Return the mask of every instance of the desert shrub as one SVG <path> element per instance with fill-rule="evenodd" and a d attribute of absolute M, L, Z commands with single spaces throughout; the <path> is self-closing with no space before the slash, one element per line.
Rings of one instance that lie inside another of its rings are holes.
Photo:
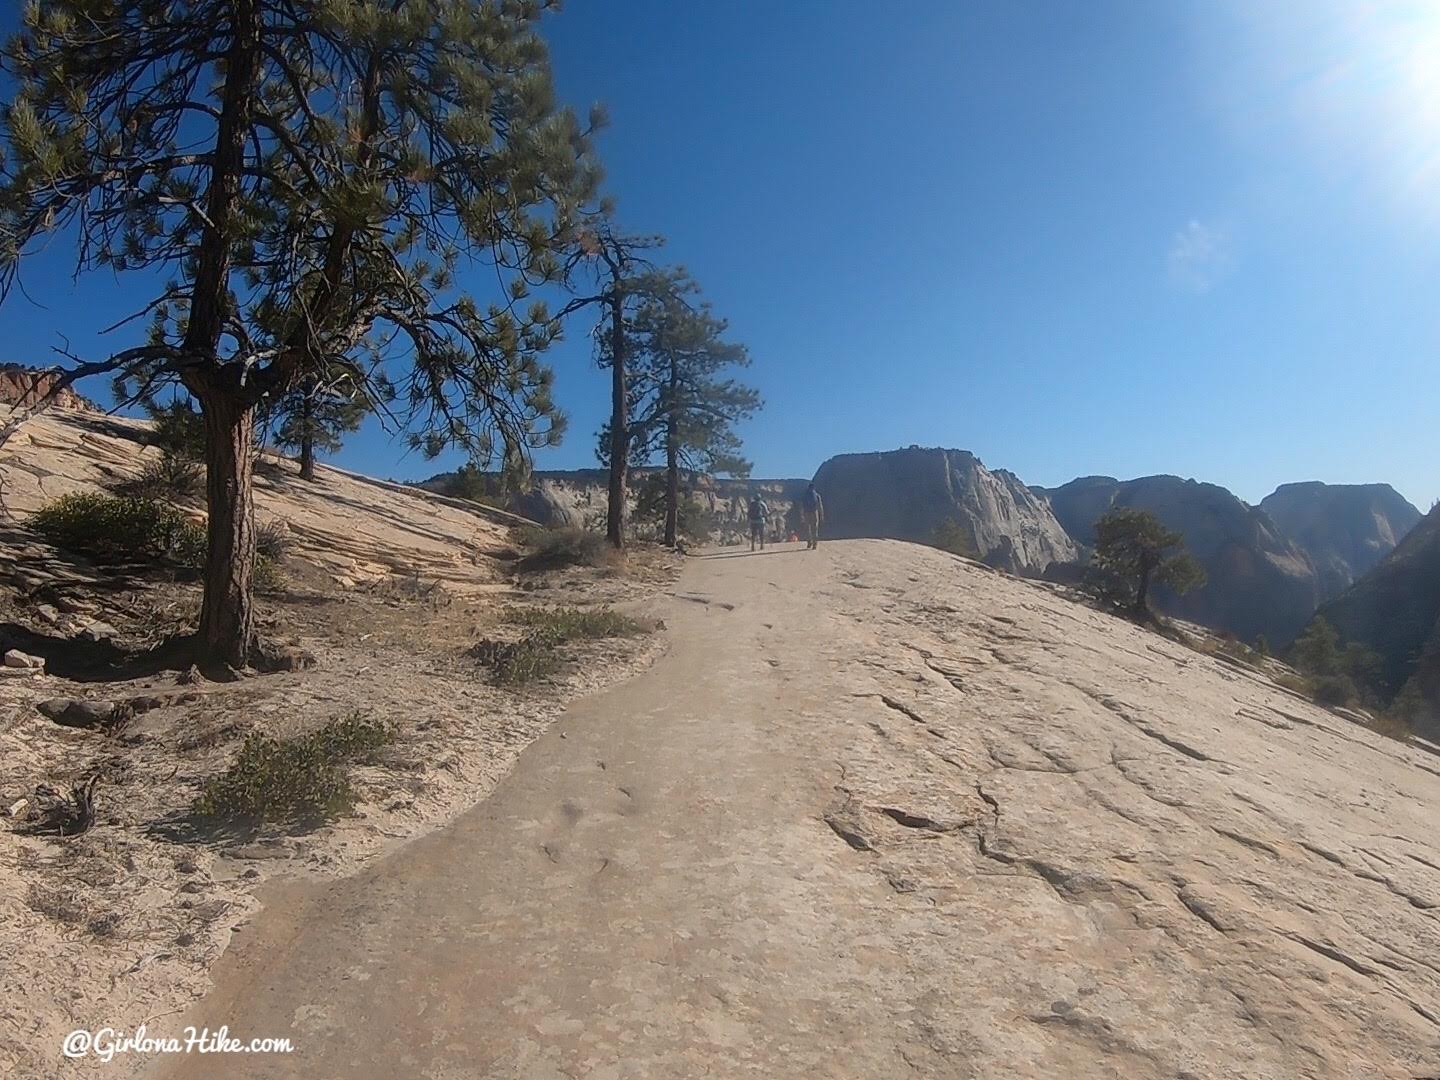
<path fill-rule="evenodd" d="M 259 524 L 256 529 L 256 552 L 259 557 L 279 562 L 289 554 L 292 544 L 292 538 L 287 522 L 276 519 Z"/>
<path fill-rule="evenodd" d="M 974 560 L 979 560 L 980 554 L 970 532 L 958 519 L 951 518 L 941 522 L 932 532 L 931 545 L 946 552 Z"/>
<path fill-rule="evenodd" d="M 541 634 L 533 634 L 513 642 L 486 639 L 479 642 L 469 650 L 469 655 L 490 668 L 492 682 L 498 686 L 513 686 L 527 684 L 544 678 L 558 671 L 561 662 L 557 650 L 558 644 Z"/>
<path fill-rule="evenodd" d="M 147 499 L 186 501 L 203 494 L 205 483 L 205 470 L 202 463 L 166 448 L 159 458 L 147 462 L 136 479 L 125 485 L 124 493 Z"/>
<path fill-rule="evenodd" d="M 644 632 L 646 628 L 642 623 L 610 608 L 587 609 L 570 607 L 551 609 L 512 609 L 504 614 L 505 622 L 531 628 L 533 635 L 542 637 L 556 644 L 574 640 L 590 640 L 623 636 L 631 636 Z"/>
<path fill-rule="evenodd" d="M 187 565 L 202 564 L 207 543 L 204 529 L 178 510 L 154 499 L 80 492 L 64 495 L 40 508 L 30 519 L 30 526 L 58 547 L 92 556 L 101 561 L 121 561 L 166 558 Z"/>
<path fill-rule="evenodd" d="M 545 678 L 559 670 L 561 659 L 559 648 L 570 641 L 599 639 L 640 634 L 648 629 L 642 622 L 608 608 L 588 609 L 565 607 L 553 609 L 511 609 L 504 614 L 504 621 L 527 628 L 525 635 L 517 641 L 482 640 L 469 650 L 469 655 L 491 669 L 492 683 L 503 686 L 519 685 Z"/>
<path fill-rule="evenodd" d="M 1360 696 L 1354 681 L 1347 675 L 1331 675 L 1315 676 L 1310 680 L 1312 696 L 1317 703 L 1328 706 L 1352 706 L 1360 703 Z"/>
<path fill-rule="evenodd" d="M 373 758 L 375 753 L 394 739 L 392 727 L 358 712 L 328 723 L 310 734 L 282 739 L 259 731 L 247 735 L 238 755 L 226 771 L 206 781 L 192 808 L 197 815 L 207 819 L 240 820 L 255 823 L 322 820 L 346 812 L 355 802 L 348 766 Z"/>
<path fill-rule="evenodd" d="M 606 560 L 608 552 L 604 536 L 596 532 L 572 526 L 549 528 L 534 526 L 522 526 L 512 531 L 515 542 L 531 552 L 519 564 L 523 570 L 549 569 L 567 566 L 598 566 Z"/>

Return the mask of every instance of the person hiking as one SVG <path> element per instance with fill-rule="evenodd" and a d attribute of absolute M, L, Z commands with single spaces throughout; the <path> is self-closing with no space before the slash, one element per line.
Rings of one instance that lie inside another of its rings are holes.
<path fill-rule="evenodd" d="M 760 550 L 764 550 L 765 538 L 765 527 L 768 516 L 768 506 L 759 493 L 751 495 L 748 508 L 750 531 L 751 552 L 755 551 L 757 540 Z"/>
<path fill-rule="evenodd" d="M 801 501 L 803 517 L 807 535 L 807 549 L 818 549 L 819 534 L 824 515 L 823 501 L 813 482 L 808 485 Z"/>

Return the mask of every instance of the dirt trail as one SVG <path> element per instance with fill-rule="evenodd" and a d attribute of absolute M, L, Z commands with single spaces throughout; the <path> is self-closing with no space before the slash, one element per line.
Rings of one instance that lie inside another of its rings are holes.
<path fill-rule="evenodd" d="M 529 749 L 488 799 L 456 822 L 342 882 L 273 892 L 216 969 L 217 988 L 188 1015 L 150 1028 L 227 1024 L 234 1037 L 292 1037 L 294 1055 L 156 1059 L 156 1077 L 811 1077 L 1378 1077 L 1431 1075 L 1440 1057 L 1440 853 L 1434 839 L 1440 760 L 1383 740 L 1245 674 L 1026 584 L 912 545 L 866 541 L 692 559 L 667 609 L 671 649 L 646 675 L 583 702 Z"/>

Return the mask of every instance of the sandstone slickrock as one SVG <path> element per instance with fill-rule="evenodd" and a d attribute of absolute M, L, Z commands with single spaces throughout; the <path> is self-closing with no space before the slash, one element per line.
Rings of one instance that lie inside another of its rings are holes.
<path fill-rule="evenodd" d="M 1331 622 L 1343 641 L 1361 643 L 1379 652 L 1384 661 L 1383 678 L 1389 690 L 1397 693 L 1412 677 L 1425 699 L 1440 710 L 1440 506 L 1435 507 L 1416 525 L 1393 551 L 1348 590 L 1321 608 L 1319 614 Z M 1430 729 L 1428 735 L 1440 735 L 1440 730 Z"/>
<path fill-rule="evenodd" d="M 1094 522 L 1112 506 L 1138 507 L 1153 512 L 1166 526 L 1184 534 L 1186 546 L 1205 568 L 1207 585 L 1181 597 L 1159 590 L 1155 597 L 1158 607 L 1171 614 L 1229 632 L 1249 642 L 1262 633 L 1276 645 L 1291 640 L 1317 608 L 1321 595 L 1318 575 L 1304 551 L 1286 537 L 1264 512 L 1245 503 L 1221 486 L 1160 474 L 1122 482 L 1112 477 L 1084 477 L 1054 489 L 1042 489 L 1059 521 L 1076 543 L 1094 544 Z"/>
<path fill-rule="evenodd" d="M 1281 485 L 1260 503 L 1260 507 L 1290 540 L 1308 555 L 1318 574 L 1322 602 L 1338 595 L 1385 557 L 1421 519 L 1421 512 L 1387 484 L 1334 485 L 1313 481 Z"/>
<path fill-rule="evenodd" d="M 1044 500 L 1008 471 L 987 469 L 973 453 L 961 450 L 915 447 L 885 452 L 839 455 L 824 462 L 814 478 L 825 504 L 825 536 L 831 538 L 889 538 L 928 543 L 941 523 L 955 521 L 968 531 L 981 557 L 1011 572 L 1041 574 L 1052 562 L 1067 563 L 1078 559 L 1078 549 Z"/>
<path fill-rule="evenodd" d="M 299 481 L 294 463 L 266 453 L 257 466 L 255 476 L 256 510 L 260 522 L 285 522 L 296 555 L 355 585 L 378 583 L 399 576 L 437 581 L 456 594 L 486 592 L 504 587 L 507 554 L 513 558 L 508 530 L 523 519 L 499 510 L 321 465 L 315 484 Z M 26 421 L 0 451 L 0 468 L 4 475 L 6 508 L 22 522 L 45 502 L 74 491 L 113 490 L 136 477 L 144 466 L 162 453 L 149 443 L 152 425 L 145 421 L 53 409 Z M 27 591 L 95 582 L 69 561 L 46 563 L 43 544 L 33 555 L 28 549 L 12 568 L 0 564 L 0 574 Z M 94 606 L 82 597 L 55 600 L 80 613 Z M 0 423 L 13 413 L 9 406 L 0 405 Z"/>

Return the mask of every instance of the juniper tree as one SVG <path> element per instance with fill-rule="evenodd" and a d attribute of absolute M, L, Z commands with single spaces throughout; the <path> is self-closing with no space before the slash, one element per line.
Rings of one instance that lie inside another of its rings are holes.
<path fill-rule="evenodd" d="M 278 398 L 316 372 L 352 364 L 362 340 L 378 340 L 399 391 L 398 420 L 426 453 L 457 445 L 477 458 L 515 458 L 558 437 L 560 425 L 540 355 L 559 330 L 542 305 L 522 306 L 532 287 L 559 274 L 555 250 L 597 182 L 586 126 L 554 102 L 546 51 L 535 30 L 549 0 L 57 0 L 29 6 L 3 57 L 16 89 L 0 116 L 9 151 L 0 169 L 0 297 L 10 293 L 26 256 L 52 236 L 75 244 L 77 272 L 116 272 L 149 294 L 134 317 L 150 321 L 145 339 L 93 360 L 73 356 L 69 378 L 116 372 L 139 395 L 178 382 L 199 402 L 205 418 L 209 547 L 197 649 L 200 661 L 239 667 L 257 657 L 253 607 L 252 420 L 261 400 Z M 476 262 L 485 269 L 468 280 L 501 286 L 488 303 L 467 293 L 456 274 Z"/>

